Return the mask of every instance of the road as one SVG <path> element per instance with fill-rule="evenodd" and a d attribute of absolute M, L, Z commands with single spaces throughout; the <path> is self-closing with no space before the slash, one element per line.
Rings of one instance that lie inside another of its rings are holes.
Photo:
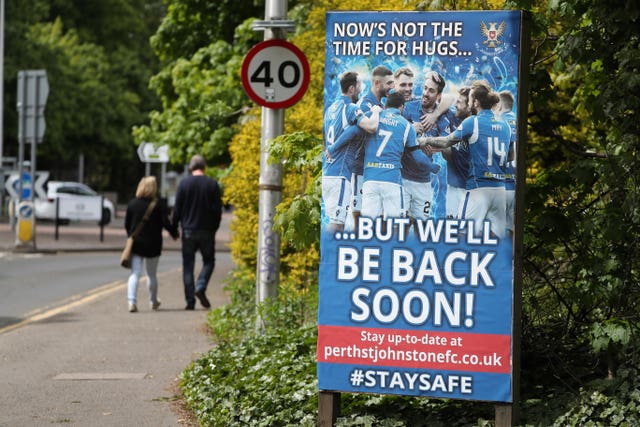
<path fill-rule="evenodd" d="M 57 238 L 55 226 L 49 222 L 38 223 L 36 230 L 38 252 L 14 251 L 15 232 L 6 221 L 0 221 L 0 329 L 20 322 L 26 318 L 65 304 L 71 299 L 111 284 L 126 281 L 128 272 L 119 266 L 120 251 L 126 239 L 123 223 L 125 214 L 120 211 L 112 223 L 103 229 L 104 238 L 100 239 L 100 228 L 93 223 L 81 222 L 59 227 Z M 179 269 L 181 265 L 180 240 L 175 241 L 164 231 L 163 250 L 159 266 L 159 274 Z M 223 263 L 231 260 L 228 251 L 229 236 L 229 224 L 233 215 L 231 211 L 224 211 L 220 229 L 216 235 L 216 258 Z M 141 281 L 139 289 L 139 301 L 145 301 L 146 295 L 145 282 Z M 197 256 L 196 270 L 201 267 Z M 126 308 L 126 300 L 123 294 L 123 303 Z M 176 287 L 182 289 L 181 284 L 177 282 Z"/>
<path fill-rule="evenodd" d="M 75 296 L 113 282 L 126 280 L 129 271 L 118 267 L 119 253 L 114 251 L 109 252 L 74 252 L 55 254 L 40 253 L 26 254 L 7 252 L 0 252 L 0 328 L 16 323 L 36 313 L 63 304 Z M 180 252 L 172 250 L 163 252 L 159 266 L 159 274 L 181 266 Z M 146 292 L 143 281 L 139 288 L 139 296 L 142 302 Z M 123 294 L 123 304 L 127 301 Z"/>
<path fill-rule="evenodd" d="M 125 238 L 121 225 L 115 224 L 106 228 L 104 242 L 99 240 L 96 228 L 73 224 L 61 230 L 60 238 L 55 240 L 51 225 L 38 226 L 38 251 L 25 253 L 12 251 L 15 233 L 0 222 L 0 382 L 0 426 L 47 426 L 52 425 L 117 427 L 130 425 L 156 427 L 197 425 L 188 419 L 188 413 L 177 409 L 179 376 L 189 363 L 211 349 L 213 345 L 206 326 L 209 311 L 198 304 L 195 311 L 185 311 L 180 266 L 180 241 L 166 240 L 160 264 L 159 282 L 160 310 L 152 311 L 147 304 L 140 304 L 138 313 L 128 313 L 126 299 L 127 271 L 119 266 L 119 252 Z M 223 287 L 225 280 L 234 266 L 228 248 L 231 213 L 227 212 L 217 236 L 216 266 L 207 293 L 213 308 L 229 302 Z M 143 279 L 138 295 L 141 302 L 148 296 Z"/>

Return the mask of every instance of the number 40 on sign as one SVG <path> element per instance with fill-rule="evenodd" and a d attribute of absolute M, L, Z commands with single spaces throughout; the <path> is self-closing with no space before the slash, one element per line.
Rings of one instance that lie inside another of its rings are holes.
<path fill-rule="evenodd" d="M 244 88 L 250 98 L 260 106 L 275 109 L 288 108 L 300 100 L 308 88 L 310 77 L 309 65 L 305 56 L 295 45 L 283 40 L 268 40 L 255 45 L 248 53 L 243 61 L 242 72 L 242 80 Z"/>

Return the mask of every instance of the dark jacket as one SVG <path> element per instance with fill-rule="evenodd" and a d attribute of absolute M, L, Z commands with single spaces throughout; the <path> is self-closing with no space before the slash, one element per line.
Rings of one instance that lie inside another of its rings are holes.
<path fill-rule="evenodd" d="M 207 176 L 191 175 L 182 179 L 178 186 L 173 211 L 172 224 L 177 227 L 180 224 L 184 230 L 204 230 L 214 232 L 218 230 L 221 220 L 222 211 L 221 192 L 217 181 Z"/>
<path fill-rule="evenodd" d="M 165 199 L 159 199 L 149 218 L 134 241 L 133 249 L 133 253 L 145 257 L 156 257 L 160 255 L 162 250 L 162 228 L 166 229 L 170 234 L 174 238 L 178 236 L 177 228 L 171 225 L 168 214 L 167 204 Z M 148 207 L 151 202 L 151 198 L 134 198 L 128 203 L 124 224 L 128 237 L 132 234 L 136 226 L 143 218 Z"/>

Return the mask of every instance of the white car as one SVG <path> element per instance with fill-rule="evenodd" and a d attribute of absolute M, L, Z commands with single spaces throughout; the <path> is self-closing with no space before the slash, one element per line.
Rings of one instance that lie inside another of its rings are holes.
<path fill-rule="evenodd" d="M 56 198 L 75 199 L 82 203 L 82 198 L 91 197 L 99 197 L 100 195 L 88 186 L 79 182 L 59 181 L 49 181 L 47 185 L 47 199 L 36 198 L 34 202 L 35 206 L 35 215 L 36 219 L 40 219 L 55 220 L 56 214 Z M 108 225 L 115 216 L 115 209 L 113 203 L 104 197 L 102 204 L 102 220 L 98 223 L 101 225 Z M 68 223 L 70 218 L 58 217 L 59 223 Z"/>

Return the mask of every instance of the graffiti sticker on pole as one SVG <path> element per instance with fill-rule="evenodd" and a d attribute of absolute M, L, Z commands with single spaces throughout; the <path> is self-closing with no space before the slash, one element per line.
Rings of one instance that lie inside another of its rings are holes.
<path fill-rule="evenodd" d="M 247 53 L 242 66 L 242 80 L 244 88 L 250 98 L 260 106 L 275 109 L 289 108 L 299 101 L 307 90 L 310 79 L 310 71 L 308 62 L 303 52 L 293 44 L 283 40 L 268 40 L 257 44 Z"/>
<path fill-rule="evenodd" d="M 326 42 L 321 247 L 319 290 L 317 365 L 319 390 L 423 396 L 504 402 L 512 402 L 513 394 L 514 213 L 516 134 L 516 110 L 522 110 L 520 86 L 522 11 L 484 11 L 470 12 L 328 12 Z"/>

